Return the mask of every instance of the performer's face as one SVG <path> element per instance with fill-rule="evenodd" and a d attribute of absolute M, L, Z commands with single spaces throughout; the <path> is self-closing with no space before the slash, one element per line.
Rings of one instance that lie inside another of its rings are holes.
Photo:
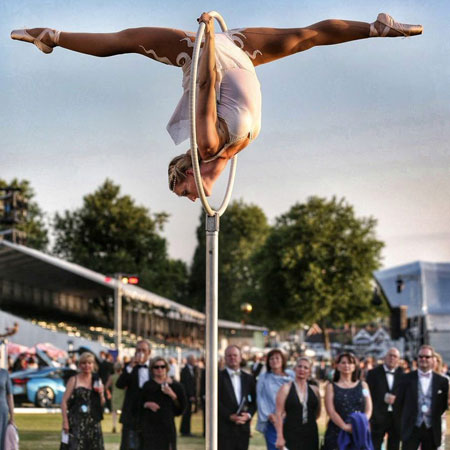
<path fill-rule="evenodd" d="M 195 180 L 194 174 L 192 169 L 188 169 L 186 172 L 186 176 L 184 180 L 180 181 L 175 185 L 174 192 L 176 194 L 179 196 L 186 197 L 194 202 L 199 196 Z M 211 190 L 212 182 L 206 183 L 203 179 L 203 187 L 206 197 L 209 197 L 211 194 Z M 200 169 L 202 170 L 203 165 Z"/>
<path fill-rule="evenodd" d="M 178 182 L 175 187 L 174 192 L 179 196 L 186 197 L 190 200 L 194 202 L 199 197 L 193 174 L 186 172 L 186 178 L 182 181 Z"/>

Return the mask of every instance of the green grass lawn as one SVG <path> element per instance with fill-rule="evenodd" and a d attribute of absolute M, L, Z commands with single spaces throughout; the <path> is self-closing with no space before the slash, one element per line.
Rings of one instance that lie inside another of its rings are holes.
<path fill-rule="evenodd" d="M 20 450 L 54 450 L 59 448 L 62 421 L 60 414 L 16 414 L 16 423 L 19 429 L 20 445 Z M 178 450 L 191 450 L 204 449 L 205 445 L 204 440 L 201 436 L 202 432 L 201 414 L 193 414 L 192 423 L 192 433 L 197 436 L 190 438 L 182 437 L 178 437 Z M 106 450 L 118 450 L 120 443 L 120 433 L 115 434 L 111 433 L 112 427 L 111 415 L 107 414 L 102 424 Z M 263 437 L 259 432 L 254 431 L 250 447 L 253 450 L 261 450 L 265 449 L 265 445 Z M 179 419 L 177 419 L 177 428 L 178 430 Z"/>
<path fill-rule="evenodd" d="M 20 450 L 53 450 L 58 449 L 61 435 L 61 424 L 62 422 L 60 414 L 16 414 L 16 423 L 19 429 L 20 445 Z M 205 448 L 204 440 L 201 436 L 202 431 L 201 414 L 199 413 L 192 416 L 192 431 L 197 437 L 188 438 L 182 437 L 178 437 L 178 450 L 199 450 Z M 111 433 L 112 427 L 111 415 L 107 414 L 102 424 L 106 450 L 118 450 L 120 443 L 120 433 L 115 434 Z M 250 442 L 250 450 L 263 450 L 266 448 L 264 439 L 261 433 L 253 430 Z M 450 414 L 447 418 L 447 430 L 446 445 L 450 450 Z M 323 412 L 319 422 L 319 429 L 323 433 L 326 418 Z M 252 422 L 253 429 L 256 423 L 256 417 Z M 179 423 L 179 417 L 177 423 L 177 430 Z"/>

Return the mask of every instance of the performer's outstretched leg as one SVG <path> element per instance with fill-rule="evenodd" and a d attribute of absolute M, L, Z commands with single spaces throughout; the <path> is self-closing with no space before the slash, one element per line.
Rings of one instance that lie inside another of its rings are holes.
<path fill-rule="evenodd" d="M 251 58 L 255 66 L 266 63 L 307 50 L 315 46 L 339 44 L 355 40 L 381 36 L 386 37 L 409 36 L 421 34 L 423 28 L 419 25 L 407 25 L 398 23 L 386 14 L 380 14 L 375 22 L 371 24 L 363 22 L 333 19 L 325 20 L 303 28 L 280 29 L 272 28 L 246 28 L 234 30 L 244 35 L 245 39 L 237 39 L 237 44 L 243 43 L 243 48 Z"/>
<path fill-rule="evenodd" d="M 11 33 L 12 38 L 33 43 L 46 53 L 50 53 L 53 47 L 58 46 L 78 52 L 101 57 L 130 53 L 137 53 L 142 54 L 162 63 L 180 66 L 184 64 L 186 55 L 192 57 L 192 42 L 195 37 L 195 33 L 188 33 L 181 30 L 165 28 L 144 27 L 123 30 L 115 33 L 83 33 L 61 32 L 49 29 L 39 28 L 24 30 L 16 30 Z"/>

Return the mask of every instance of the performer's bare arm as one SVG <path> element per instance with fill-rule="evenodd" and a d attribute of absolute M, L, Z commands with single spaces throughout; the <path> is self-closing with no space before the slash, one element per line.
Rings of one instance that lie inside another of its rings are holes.
<path fill-rule="evenodd" d="M 205 23 L 205 42 L 201 56 L 198 71 L 198 98 L 196 110 L 196 120 L 197 142 L 201 159 L 207 159 L 216 154 L 225 144 L 224 137 L 220 138 L 218 128 L 217 105 L 215 87 L 217 74 L 216 71 L 215 46 L 214 20 L 208 13 L 203 13 L 201 17 L 198 19 L 199 23 Z"/>

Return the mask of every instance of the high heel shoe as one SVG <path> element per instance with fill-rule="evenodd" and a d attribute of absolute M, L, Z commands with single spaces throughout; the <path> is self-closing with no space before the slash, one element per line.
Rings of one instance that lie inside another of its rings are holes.
<path fill-rule="evenodd" d="M 42 42 L 42 39 L 47 35 L 54 44 L 58 45 L 59 36 L 59 32 L 52 29 L 46 28 L 36 37 L 31 36 L 26 29 L 14 30 L 11 33 L 11 39 L 18 40 L 33 43 L 36 47 L 44 53 L 48 54 L 53 51 L 53 47 L 50 46 Z"/>
<path fill-rule="evenodd" d="M 389 32 L 393 30 L 406 37 L 411 36 L 418 35 L 422 34 L 423 30 L 422 25 L 416 25 L 404 24 L 397 22 L 389 15 L 385 13 L 381 13 L 377 15 L 377 19 L 374 23 L 370 24 L 370 37 L 384 37 L 388 36 Z M 385 26 L 380 33 L 375 26 L 376 22 L 378 22 Z"/>

